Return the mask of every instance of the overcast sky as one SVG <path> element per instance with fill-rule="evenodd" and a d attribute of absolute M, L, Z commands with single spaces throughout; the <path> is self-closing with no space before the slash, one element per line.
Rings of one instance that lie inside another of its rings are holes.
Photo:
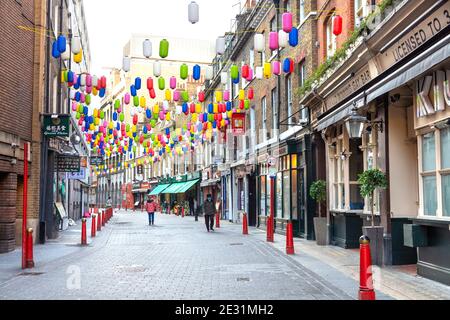
<path fill-rule="evenodd" d="M 217 37 L 230 30 L 231 21 L 239 10 L 239 0 L 196 0 L 200 8 L 200 21 L 193 25 L 188 20 L 188 5 L 192 0 L 84 0 L 84 4 L 92 58 L 91 72 L 95 74 L 107 74 L 108 70 L 103 68 L 121 67 L 123 47 L 133 33 L 179 37 L 198 39 L 208 39 L 214 42 Z"/>

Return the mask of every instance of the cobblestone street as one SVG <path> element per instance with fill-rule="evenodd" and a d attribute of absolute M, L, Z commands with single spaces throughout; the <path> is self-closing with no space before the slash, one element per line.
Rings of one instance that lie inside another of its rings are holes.
<path fill-rule="evenodd" d="M 89 236 L 89 246 L 85 248 L 78 247 L 80 230 L 69 230 L 62 235 L 58 244 L 47 244 L 38 249 L 42 251 L 39 256 L 46 257 L 43 253 L 47 250 L 61 251 L 58 257 L 45 263 L 36 256 L 36 268 L 24 273 L 18 268 L 20 260 L 16 261 L 16 268 L 7 279 L 3 275 L 0 286 L 0 299 L 201 299 L 280 299 L 305 300 L 327 299 L 356 299 L 358 287 L 358 282 L 306 255 L 309 269 L 264 241 L 260 231 L 252 228 L 248 237 L 241 234 L 241 226 L 223 222 L 221 228 L 207 234 L 202 217 L 196 223 L 192 217 L 180 217 L 156 214 L 156 226 L 148 226 L 146 214 L 138 211 L 134 213 L 122 211 L 115 214 L 113 218 L 93 240 Z M 0 263 L 4 265 L 8 259 L 13 259 L 20 250 L 16 250 L 15 255 L 11 254 L 0 257 Z M 328 272 L 319 276 L 313 269 L 322 270 L 328 267 Z M 388 298 L 379 294 L 378 299 Z M 298 261 L 303 257 L 296 256 Z"/>

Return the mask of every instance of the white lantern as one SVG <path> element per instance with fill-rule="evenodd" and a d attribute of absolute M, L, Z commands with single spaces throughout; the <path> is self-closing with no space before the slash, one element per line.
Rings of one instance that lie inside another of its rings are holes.
<path fill-rule="evenodd" d="M 70 89 L 70 99 L 73 100 L 75 99 L 76 94 L 76 90 L 72 89 Z"/>
<path fill-rule="evenodd" d="M 143 54 L 146 58 L 150 58 L 152 54 L 152 44 L 150 40 L 148 39 L 146 39 L 143 43 Z"/>
<path fill-rule="evenodd" d="M 218 37 L 216 41 L 216 53 L 220 55 L 224 54 L 225 50 L 225 38 L 223 37 Z"/>
<path fill-rule="evenodd" d="M 288 47 L 289 45 L 289 34 L 282 30 L 279 30 L 278 34 L 278 38 L 279 46 L 283 48 Z"/>
<path fill-rule="evenodd" d="M 130 115 L 133 117 L 136 113 L 136 108 L 134 107 L 132 107 L 130 111 Z"/>
<path fill-rule="evenodd" d="M 159 61 L 155 61 L 153 64 L 153 73 L 155 77 L 160 77 L 161 75 L 161 63 Z"/>
<path fill-rule="evenodd" d="M 78 37 L 72 37 L 71 44 L 71 49 L 73 54 L 79 54 L 81 50 L 81 45 L 80 38 Z"/>
<path fill-rule="evenodd" d="M 131 65 L 131 61 L 130 57 L 126 57 L 126 55 L 123 59 L 123 63 L 122 68 L 124 72 L 129 72 L 130 70 Z"/>
<path fill-rule="evenodd" d="M 225 85 L 226 84 L 228 83 L 228 73 L 226 72 L 221 72 L 221 83 Z"/>
<path fill-rule="evenodd" d="M 256 79 L 263 79 L 264 76 L 263 67 L 256 67 L 256 70 L 255 75 Z"/>
<path fill-rule="evenodd" d="M 80 86 L 82 87 L 86 86 L 86 76 L 87 75 L 83 74 L 81 75 L 80 76 Z"/>
<path fill-rule="evenodd" d="M 189 4 L 188 9 L 188 15 L 189 21 L 193 24 L 197 23 L 199 20 L 199 5 L 194 1 L 193 1 Z"/>
<path fill-rule="evenodd" d="M 177 105 L 176 108 L 176 114 L 179 115 L 182 113 L 182 106 L 181 105 Z"/>
<path fill-rule="evenodd" d="M 93 76 L 92 81 L 92 87 L 97 87 L 98 85 L 98 78 L 97 76 Z"/>
<path fill-rule="evenodd" d="M 211 66 L 207 66 L 205 69 L 205 79 L 208 80 L 212 80 L 213 78 L 213 67 Z"/>
<path fill-rule="evenodd" d="M 163 110 L 166 112 L 168 112 L 169 108 L 169 102 L 167 100 L 163 100 L 162 105 L 163 103 Z"/>
<path fill-rule="evenodd" d="M 64 51 L 66 52 L 61 53 L 61 56 L 62 60 L 66 61 L 70 59 L 71 55 L 70 56 L 70 51 L 68 50 Z"/>
<path fill-rule="evenodd" d="M 254 39 L 254 50 L 257 52 L 263 52 L 264 50 L 264 35 L 262 34 L 255 34 Z"/>

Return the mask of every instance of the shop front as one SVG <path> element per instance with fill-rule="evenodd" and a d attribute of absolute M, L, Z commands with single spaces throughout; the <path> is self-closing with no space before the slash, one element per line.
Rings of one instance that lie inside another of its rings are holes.
<path fill-rule="evenodd" d="M 198 185 L 200 181 L 200 175 L 199 171 L 191 174 L 170 178 L 160 181 L 160 185 L 149 194 L 152 195 L 160 195 L 161 199 L 161 204 L 165 203 L 169 205 L 168 209 L 170 213 L 180 215 L 184 212 L 185 215 L 193 214 L 196 206 L 198 205 L 198 196 L 199 192 Z"/>

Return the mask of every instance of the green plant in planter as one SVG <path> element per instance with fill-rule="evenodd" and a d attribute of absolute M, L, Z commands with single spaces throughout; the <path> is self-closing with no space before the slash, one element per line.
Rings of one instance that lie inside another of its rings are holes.
<path fill-rule="evenodd" d="M 323 180 L 318 180 L 311 184 L 309 193 L 311 198 L 315 200 L 319 205 L 319 217 L 321 217 L 321 208 L 320 204 L 324 201 L 326 200 L 326 182 Z"/>
<path fill-rule="evenodd" d="M 375 193 L 376 189 L 386 189 L 388 184 L 386 176 L 381 170 L 377 169 L 370 169 L 358 175 L 358 182 L 360 185 L 360 194 L 365 198 L 368 196 L 371 210 L 372 224 L 372 228 L 374 225 L 374 201 Z"/>

